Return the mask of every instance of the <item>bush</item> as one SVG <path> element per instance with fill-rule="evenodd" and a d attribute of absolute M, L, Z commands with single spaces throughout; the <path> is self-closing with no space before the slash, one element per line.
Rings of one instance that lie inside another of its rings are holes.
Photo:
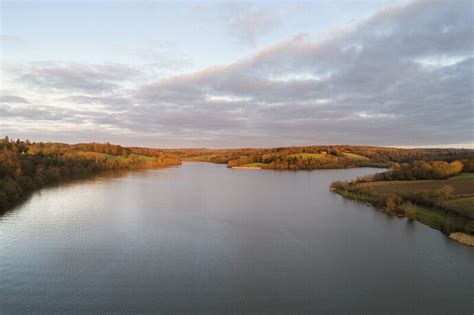
<path fill-rule="evenodd" d="M 386 203 L 385 203 L 387 210 L 392 211 L 396 208 L 397 205 L 393 199 L 394 198 L 389 197 L 386 199 Z"/>
<path fill-rule="evenodd" d="M 332 182 L 330 186 L 331 190 L 347 190 L 347 188 L 348 184 L 342 181 L 334 181 L 336 182 Z"/>
<path fill-rule="evenodd" d="M 453 187 L 449 185 L 444 185 L 444 186 L 437 190 L 436 191 L 437 195 L 438 193 L 439 198 L 446 199 L 450 198 L 454 191 Z"/>
<path fill-rule="evenodd" d="M 417 207 L 414 205 L 409 201 L 405 203 L 404 208 L 405 216 L 410 220 L 415 220 L 416 218 L 417 211 Z"/>

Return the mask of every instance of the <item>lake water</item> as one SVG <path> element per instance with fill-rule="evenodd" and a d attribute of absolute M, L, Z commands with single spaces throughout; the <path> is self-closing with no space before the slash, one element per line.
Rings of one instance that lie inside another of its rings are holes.
<path fill-rule="evenodd" d="M 102 177 L 39 191 L 23 204 L 0 217 L 0 314 L 69 312 L 80 313 L 253 313 L 258 314 L 293 313 L 382 313 L 471 314 L 474 310 L 474 250 L 451 240 L 439 232 L 423 225 L 388 216 L 360 203 L 346 200 L 328 190 L 330 182 L 380 171 L 372 169 L 303 171 L 272 171 L 232 170 L 220 165 L 186 162 L 182 167 L 128 173 L 120 177 Z"/>

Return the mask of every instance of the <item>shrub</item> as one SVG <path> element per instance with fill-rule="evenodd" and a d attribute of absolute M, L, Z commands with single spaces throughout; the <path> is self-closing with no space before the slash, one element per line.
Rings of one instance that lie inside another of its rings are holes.
<path fill-rule="evenodd" d="M 397 207 L 397 203 L 395 201 L 392 197 L 388 197 L 386 200 L 386 206 L 387 210 L 392 211 Z"/>
<path fill-rule="evenodd" d="M 331 190 L 336 190 L 340 189 L 343 190 L 347 190 L 347 183 L 346 183 L 342 181 L 336 181 L 332 183 L 331 184 L 330 186 Z"/>
<path fill-rule="evenodd" d="M 454 191 L 453 187 L 449 185 L 444 185 L 444 186 L 437 190 L 436 192 L 440 198 L 445 199 L 449 199 L 454 192 Z"/>
<path fill-rule="evenodd" d="M 405 216 L 410 220 L 414 220 L 416 219 L 417 209 L 415 205 L 414 205 L 409 201 L 405 203 L 404 208 Z"/>

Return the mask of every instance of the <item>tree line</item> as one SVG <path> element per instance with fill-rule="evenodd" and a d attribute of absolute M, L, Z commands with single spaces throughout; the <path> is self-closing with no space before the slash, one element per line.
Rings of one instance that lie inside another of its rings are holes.
<path fill-rule="evenodd" d="M 229 168 L 254 163 L 263 163 L 262 168 L 285 170 L 306 170 L 330 168 L 375 167 L 390 167 L 397 164 L 410 163 L 417 161 L 432 161 L 437 160 L 451 162 L 458 160 L 463 160 L 465 170 L 470 169 L 474 170 L 474 150 L 468 149 L 407 149 L 364 146 L 336 145 L 332 146 L 314 146 L 294 147 L 260 148 L 214 149 L 195 148 L 191 149 L 172 149 L 168 152 L 178 155 L 184 160 L 192 160 L 196 158 L 200 161 L 223 164 L 227 164 Z M 315 154 L 324 155 L 324 157 L 308 157 L 308 154 Z M 355 158 L 349 154 L 357 155 L 363 158 Z M 301 153 L 305 156 L 297 156 Z"/>
<path fill-rule="evenodd" d="M 464 164 L 460 161 L 447 162 L 445 161 L 415 161 L 411 163 L 401 163 L 403 164 L 396 163 L 392 164 L 391 169 L 387 171 L 363 177 L 357 180 L 359 182 L 401 180 L 432 180 L 447 179 L 453 176 L 460 174 L 464 169 Z M 465 169 L 468 173 L 471 169 Z M 467 163 L 469 163 L 468 159 Z"/>
<path fill-rule="evenodd" d="M 6 137 L 0 140 L 0 210 L 5 209 L 14 205 L 25 196 L 36 189 L 68 180 L 87 178 L 107 170 L 113 171 L 152 168 L 176 165 L 182 164 L 179 157 L 161 151 L 157 149 L 129 148 L 117 145 L 93 143 L 72 145 L 59 143 L 32 143 L 27 140 L 23 141 L 19 140 L 13 141 Z"/>

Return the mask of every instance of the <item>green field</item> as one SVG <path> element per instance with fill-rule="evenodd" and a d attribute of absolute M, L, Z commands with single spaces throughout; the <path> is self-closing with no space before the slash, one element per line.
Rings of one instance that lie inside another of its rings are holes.
<path fill-rule="evenodd" d="M 142 161 L 148 162 L 149 161 L 153 159 L 153 157 L 146 156 L 142 155 L 134 154 L 129 155 L 132 157 L 135 157 Z"/>
<path fill-rule="evenodd" d="M 327 157 L 327 155 L 326 154 L 312 153 L 298 153 L 294 154 L 289 154 L 288 157 L 290 158 L 294 157 L 299 158 L 309 159 L 311 158 L 318 159 L 322 159 Z"/>
<path fill-rule="evenodd" d="M 450 178 L 450 180 L 460 179 L 464 179 L 469 178 L 474 179 L 474 173 L 461 173 L 461 174 L 454 177 Z"/>
<path fill-rule="evenodd" d="M 447 208 L 448 209 L 452 209 L 452 211 L 455 211 L 464 216 L 469 218 L 474 219 L 474 197 L 459 197 L 461 198 L 456 198 L 450 199 L 443 201 L 443 207 Z"/>
<path fill-rule="evenodd" d="M 103 157 L 105 158 L 114 160 L 118 158 L 119 156 L 114 155 L 110 154 L 102 153 L 95 153 L 94 151 L 94 154 L 99 155 L 97 156 Z"/>
<path fill-rule="evenodd" d="M 454 194 L 457 195 L 474 194 L 474 176 L 471 174 L 466 174 L 464 173 L 459 176 L 444 180 L 427 180 L 405 181 L 381 181 L 357 184 L 358 186 L 372 189 L 379 192 L 394 193 L 414 193 L 439 189 L 446 185 L 451 186 L 454 190 Z"/>
<path fill-rule="evenodd" d="M 456 232 L 461 231 L 470 234 L 474 233 L 474 221 L 457 215 L 454 215 L 448 212 L 429 207 L 418 205 L 411 206 L 416 208 L 416 219 L 421 222 L 432 227 L 442 231 L 448 234 L 452 232 Z M 406 204 L 405 203 L 399 207 L 406 211 Z"/>
<path fill-rule="evenodd" d="M 359 187 L 364 188 L 368 188 L 372 191 L 380 193 L 390 193 L 395 194 L 404 198 L 415 193 L 427 192 L 427 193 L 435 191 L 447 185 L 451 186 L 454 190 L 453 194 L 450 198 L 441 200 L 440 199 L 436 199 L 439 203 L 439 207 L 468 218 L 474 219 L 474 174 L 466 173 L 461 174 L 461 175 L 444 180 L 427 180 L 405 181 L 382 181 L 356 184 Z"/>
<path fill-rule="evenodd" d="M 343 155 L 348 158 L 352 159 L 361 160 L 368 160 L 370 159 L 364 156 L 352 153 L 347 152 L 343 152 Z"/>
<path fill-rule="evenodd" d="M 288 157 L 291 158 L 293 157 L 307 159 L 313 158 L 314 159 L 323 159 L 328 158 L 333 156 L 329 154 L 313 153 L 295 153 L 293 154 L 289 154 Z M 350 159 L 359 160 L 368 160 L 370 159 L 364 156 L 352 153 L 346 152 L 342 152 L 343 156 Z"/>

